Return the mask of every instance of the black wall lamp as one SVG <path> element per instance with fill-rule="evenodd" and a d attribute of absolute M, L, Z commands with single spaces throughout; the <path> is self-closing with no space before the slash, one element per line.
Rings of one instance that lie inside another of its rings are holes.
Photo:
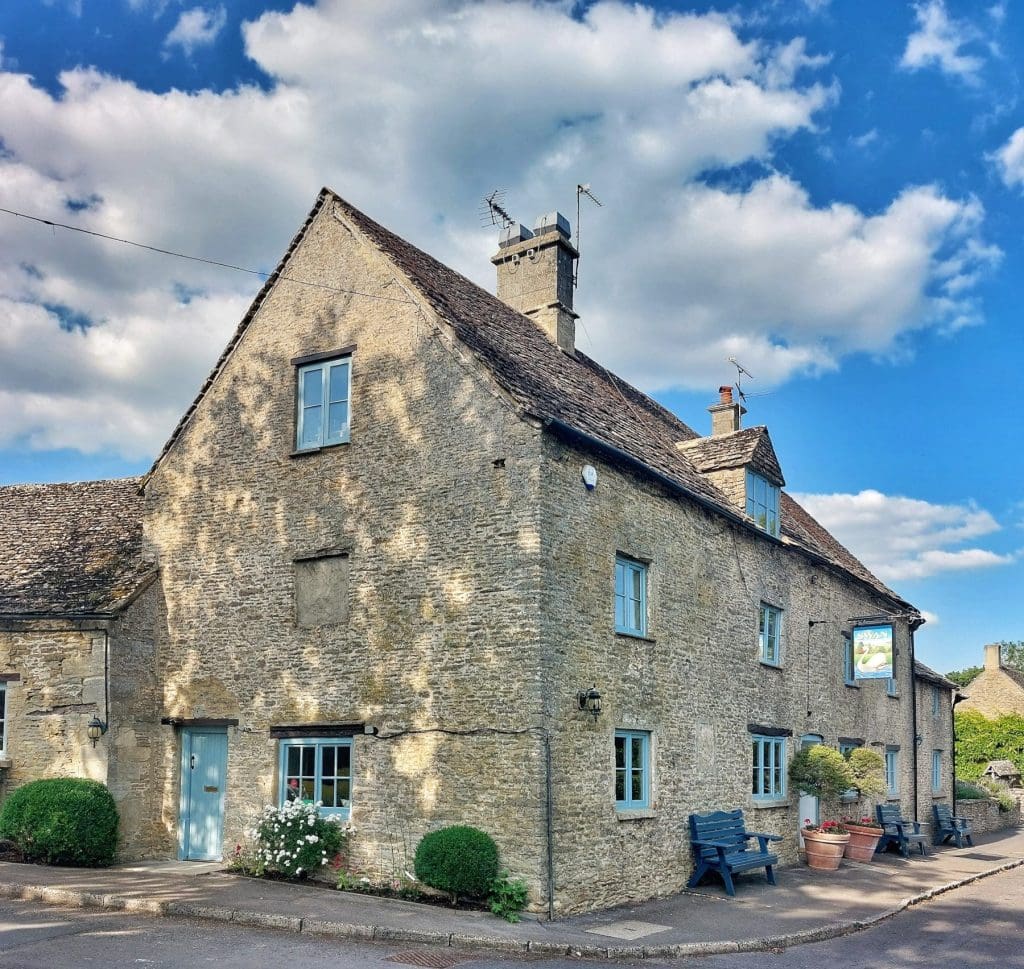
<path fill-rule="evenodd" d="M 588 712 L 592 714 L 596 722 L 601 712 L 601 695 L 595 686 L 586 691 L 580 691 L 577 695 L 578 706 L 580 711 Z"/>
<path fill-rule="evenodd" d="M 108 731 L 108 724 L 100 720 L 95 714 L 87 726 L 87 735 L 92 744 L 92 747 L 95 748 L 98 740 Z"/>

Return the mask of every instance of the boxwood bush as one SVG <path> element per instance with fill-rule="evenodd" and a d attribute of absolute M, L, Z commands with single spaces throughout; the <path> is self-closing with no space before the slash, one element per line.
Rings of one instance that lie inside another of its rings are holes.
<path fill-rule="evenodd" d="M 62 865 L 100 867 L 112 864 L 117 844 L 118 814 L 113 798 L 105 786 L 95 781 L 77 778 L 40 779 L 19 787 L 6 797 L 0 809 L 0 837 L 10 839 L 27 860 Z"/>
<path fill-rule="evenodd" d="M 470 826 L 450 826 L 427 834 L 420 841 L 415 852 L 414 863 L 416 877 L 426 885 L 450 893 L 454 905 L 460 895 L 482 898 L 487 896 L 498 873 L 498 850 L 492 838 L 484 832 Z"/>

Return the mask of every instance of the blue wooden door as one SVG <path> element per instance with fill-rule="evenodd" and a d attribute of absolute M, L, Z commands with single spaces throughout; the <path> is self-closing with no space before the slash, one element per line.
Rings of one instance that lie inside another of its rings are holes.
<path fill-rule="evenodd" d="M 199 729 L 182 729 L 181 797 L 179 825 L 180 857 L 186 860 L 219 860 L 222 856 L 222 835 L 225 795 L 227 751 L 227 730 Z"/>

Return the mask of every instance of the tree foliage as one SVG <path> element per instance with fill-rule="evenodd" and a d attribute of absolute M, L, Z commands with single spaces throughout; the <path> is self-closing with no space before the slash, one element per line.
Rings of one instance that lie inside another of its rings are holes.
<path fill-rule="evenodd" d="M 999 642 L 1002 664 L 1017 670 L 1024 671 L 1024 641 L 1004 641 Z M 972 666 L 961 670 L 952 671 L 946 674 L 947 678 L 951 680 L 962 688 L 968 686 L 984 669 L 980 666 Z"/>
<path fill-rule="evenodd" d="M 1008 760 L 1013 762 L 1018 771 L 1024 772 L 1024 716 L 1016 714 L 1005 715 L 994 719 L 987 718 L 977 711 L 967 710 L 957 712 L 955 716 L 956 746 L 956 769 L 958 777 L 968 780 L 978 780 L 987 764 L 993 760 Z"/>
<path fill-rule="evenodd" d="M 962 688 L 966 687 L 983 671 L 983 667 L 977 666 L 973 666 L 961 670 L 951 671 L 945 674 L 947 678 L 955 683 Z"/>

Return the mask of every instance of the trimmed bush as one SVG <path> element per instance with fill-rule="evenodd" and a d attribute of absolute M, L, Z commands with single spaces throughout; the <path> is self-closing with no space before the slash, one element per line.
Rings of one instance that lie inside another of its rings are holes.
<path fill-rule="evenodd" d="M 117 844 L 118 814 L 113 798 L 105 786 L 95 781 L 76 778 L 36 780 L 17 788 L 4 801 L 0 810 L 0 836 L 11 840 L 27 860 L 57 865 L 99 867 L 112 865 Z"/>
<path fill-rule="evenodd" d="M 480 830 L 467 826 L 450 826 L 427 834 L 420 840 L 415 853 L 414 866 L 417 879 L 429 886 L 450 893 L 454 904 L 460 894 L 480 898 L 487 896 L 498 873 L 498 850 L 492 838 Z"/>

